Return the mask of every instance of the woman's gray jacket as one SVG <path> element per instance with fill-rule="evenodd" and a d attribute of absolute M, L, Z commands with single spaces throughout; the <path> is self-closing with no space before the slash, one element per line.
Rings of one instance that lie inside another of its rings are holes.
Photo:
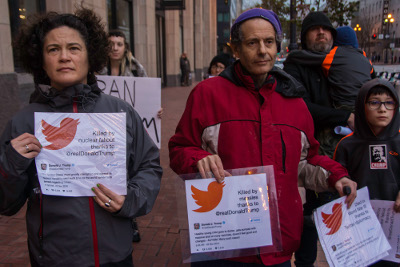
<path fill-rule="evenodd" d="M 37 87 L 31 98 L 31 104 L 20 111 L 9 121 L 0 139 L 0 215 L 12 215 L 19 211 L 28 198 L 26 218 L 28 235 L 28 245 L 32 258 L 43 266 L 95 266 L 95 258 L 98 257 L 100 264 L 123 261 L 132 251 L 132 229 L 131 224 L 132 218 L 149 213 L 153 206 L 160 188 L 162 172 L 159 159 L 159 150 L 148 135 L 139 116 L 129 104 L 122 100 L 102 93 L 95 83 L 91 86 L 81 84 L 59 91 L 51 89 L 46 93 Z M 80 113 L 111 113 L 122 112 L 126 113 L 127 166 L 127 195 L 121 210 L 113 214 L 103 209 L 90 197 L 66 197 L 43 195 L 40 189 L 34 159 L 25 158 L 11 146 L 10 141 L 25 132 L 34 134 L 34 112 L 46 112 L 73 113 L 74 104 Z"/>

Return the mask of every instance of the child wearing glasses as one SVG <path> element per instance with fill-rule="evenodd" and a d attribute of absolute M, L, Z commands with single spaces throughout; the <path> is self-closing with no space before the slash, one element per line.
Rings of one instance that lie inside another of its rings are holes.
<path fill-rule="evenodd" d="M 376 78 L 362 85 L 355 104 L 355 128 L 353 133 L 343 138 L 338 144 L 335 152 L 334 159 L 343 165 L 348 171 L 352 179 L 357 182 L 358 188 L 368 187 L 371 199 L 388 200 L 395 201 L 394 208 L 396 212 L 400 212 L 400 137 L 399 130 L 400 126 L 399 107 L 399 99 L 397 93 L 392 85 L 387 81 Z"/>

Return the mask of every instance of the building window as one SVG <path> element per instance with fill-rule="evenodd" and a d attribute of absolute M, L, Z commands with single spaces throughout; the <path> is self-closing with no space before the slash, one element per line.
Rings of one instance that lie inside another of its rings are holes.
<path fill-rule="evenodd" d="M 230 34 L 230 29 L 225 29 L 224 28 L 223 33 L 224 38 L 228 38 L 229 40 Z"/>
<path fill-rule="evenodd" d="M 14 40 L 18 33 L 20 26 L 26 19 L 30 15 L 40 12 L 44 12 L 46 9 L 45 4 L 45 0 L 8 0 L 9 11 L 10 19 L 10 24 L 12 39 Z M 15 52 L 13 53 L 14 59 L 14 67 L 16 72 L 23 72 L 21 65 L 18 61 Z"/>
<path fill-rule="evenodd" d="M 230 14 L 229 13 L 225 13 L 224 16 L 224 22 L 229 23 L 230 21 Z"/>
<path fill-rule="evenodd" d="M 218 12 L 217 17 L 218 22 L 223 22 L 223 13 L 219 13 Z"/>
<path fill-rule="evenodd" d="M 107 0 L 108 13 L 108 17 L 109 29 L 117 29 L 122 31 L 125 35 L 130 46 L 130 49 L 134 55 L 134 44 L 133 25 L 133 21 L 132 12 L 133 14 L 132 0 Z"/>

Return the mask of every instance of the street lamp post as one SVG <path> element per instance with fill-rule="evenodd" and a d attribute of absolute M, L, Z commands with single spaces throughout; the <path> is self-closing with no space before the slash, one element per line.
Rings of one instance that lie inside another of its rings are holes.
<path fill-rule="evenodd" d="M 392 14 L 389 13 L 387 16 L 386 20 L 385 18 L 385 22 L 387 25 L 387 32 L 385 37 L 385 39 L 387 35 L 389 40 L 390 36 L 390 26 L 395 20 L 392 15 Z M 388 63 L 388 54 L 390 47 L 391 49 L 390 44 L 387 48 L 386 52 L 385 59 L 384 63 Z M 391 60 L 391 64 L 393 64 L 393 57 L 394 47 L 390 50 L 392 51 Z M 394 36 L 393 38 L 393 44 L 394 42 Z M 390 40 L 389 41 L 390 43 Z"/>
<path fill-rule="evenodd" d="M 393 43 L 391 45 L 391 52 L 392 50 L 391 57 L 391 64 L 393 64 L 394 56 L 394 52 L 395 40 L 394 31 L 393 33 Z M 394 19 L 391 14 L 388 14 L 389 21 L 391 25 L 393 25 Z M 388 29 L 389 34 L 390 36 L 389 26 Z"/>
<path fill-rule="evenodd" d="M 298 49 L 298 47 L 296 39 L 296 0 L 290 0 L 290 43 L 288 48 L 290 52 L 294 50 Z"/>
<path fill-rule="evenodd" d="M 356 24 L 356 27 L 354 27 L 354 31 L 356 32 L 357 35 L 357 32 L 361 32 L 361 28 L 359 24 Z"/>

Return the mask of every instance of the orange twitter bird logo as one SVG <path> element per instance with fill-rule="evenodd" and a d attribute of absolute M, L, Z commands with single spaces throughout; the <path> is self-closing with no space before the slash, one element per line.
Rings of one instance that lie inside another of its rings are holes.
<path fill-rule="evenodd" d="M 60 122 L 60 127 L 56 127 L 49 124 L 43 120 L 41 121 L 43 129 L 42 133 L 46 136 L 45 139 L 52 144 L 42 147 L 49 150 L 58 150 L 63 148 L 70 144 L 74 138 L 77 130 L 77 126 L 79 123 L 79 119 L 74 120 L 70 118 L 65 118 Z"/>
<path fill-rule="evenodd" d="M 331 235 L 335 233 L 340 229 L 342 221 L 342 203 L 336 203 L 335 205 L 334 203 L 332 210 L 332 214 L 325 214 L 324 212 L 320 212 L 323 219 L 323 223 L 331 230 L 327 233 L 327 235 Z"/>
<path fill-rule="evenodd" d="M 222 198 L 223 192 L 223 188 L 225 185 L 223 181 L 223 183 L 219 183 L 215 181 L 211 182 L 208 186 L 207 191 L 203 191 L 196 188 L 192 185 L 191 188 L 192 192 L 192 196 L 195 201 L 195 203 L 201 207 L 192 211 L 199 212 L 207 212 L 213 210 L 220 202 Z"/>

